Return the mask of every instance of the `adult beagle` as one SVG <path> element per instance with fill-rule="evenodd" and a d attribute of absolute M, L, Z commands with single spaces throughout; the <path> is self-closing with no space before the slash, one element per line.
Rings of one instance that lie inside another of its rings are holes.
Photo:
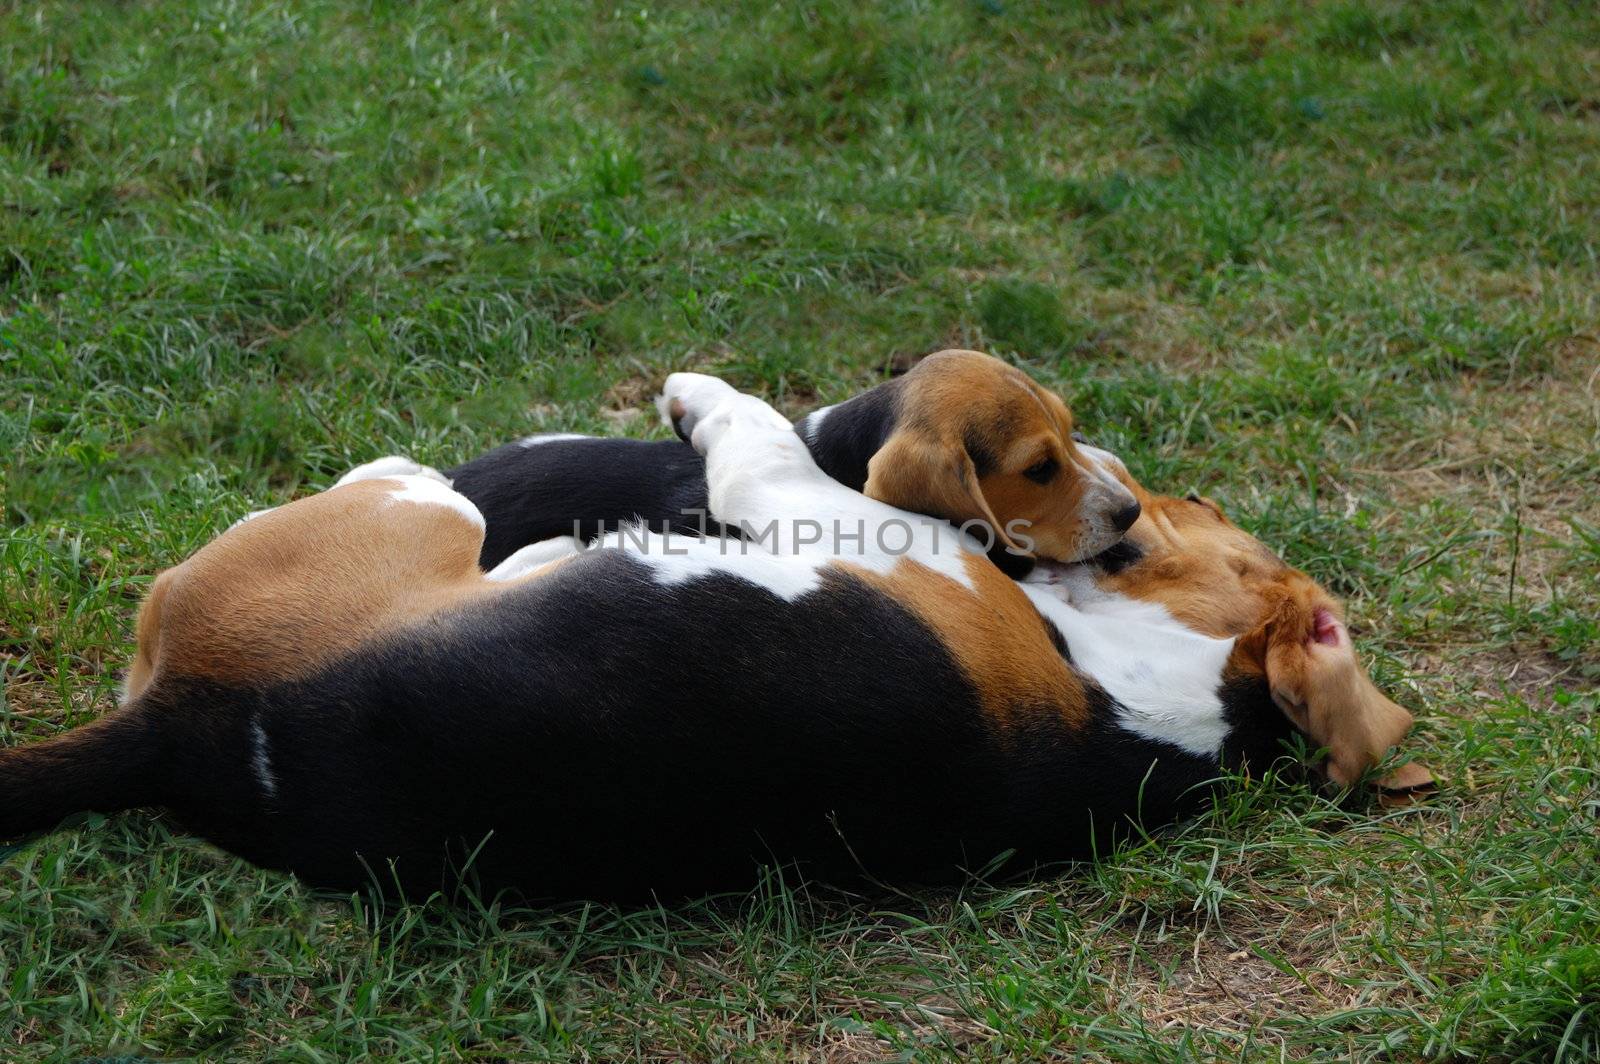
<path fill-rule="evenodd" d="M 1135 495 L 1077 447 L 1068 406 L 1019 369 L 978 351 L 948 350 L 929 355 L 906 373 L 845 402 L 809 413 L 794 424 L 819 466 L 834 480 L 896 507 L 966 525 L 990 545 L 993 561 L 1015 576 L 1026 570 L 1030 556 L 1073 562 L 1097 554 L 1117 541 L 1140 514 Z M 680 442 L 631 440 L 558 433 L 526 437 L 447 472 L 455 488 L 473 500 L 488 518 L 481 563 L 490 569 L 524 545 L 569 533 L 590 541 L 601 531 L 643 517 L 651 528 L 692 533 L 725 531 L 707 517 L 706 482 L 700 457 Z"/>
<path fill-rule="evenodd" d="M 1410 726 L 1355 661 L 1337 599 L 1228 520 L 1213 499 L 1152 494 L 1132 478 L 1116 456 L 1090 445 L 1074 431 L 1066 404 L 1014 367 L 976 351 L 947 350 L 928 356 L 906 373 L 843 403 L 806 414 L 794 423 L 819 467 L 833 478 L 894 506 L 963 523 L 981 512 L 993 525 L 1044 531 L 1038 554 L 1046 564 L 1029 576 L 1034 556 L 1008 541 L 994 545 L 989 557 L 1011 576 L 1073 587 L 1080 611 L 1092 616 L 1126 608 L 1129 601 L 1158 606 L 1189 630 L 1218 639 L 1258 633 L 1287 602 L 1316 625 L 1318 673 L 1298 685 L 1332 690 L 1336 663 L 1343 691 L 1319 699 L 1315 727 L 1308 707 L 1281 684 L 1273 695 L 1304 731 L 1333 743 L 1326 773 L 1337 783 L 1349 784 Z M 504 562 L 518 546 L 570 534 L 587 541 L 631 521 L 657 530 L 738 534 L 708 519 L 703 459 L 684 441 L 645 441 L 558 433 L 526 437 L 448 471 L 454 487 L 476 504 L 489 526 L 480 560 L 486 569 Z M 1432 784 L 1431 774 L 1410 762 L 1377 783 L 1397 794 Z M 1088 523 L 1030 485 L 1052 485 L 1091 511 Z M 1092 512 L 1113 509 L 1109 528 L 1126 533 L 1119 541 Z M 1108 475 L 1128 491 L 1126 499 L 1101 487 Z M 1081 561 L 1080 567 L 1051 566 L 1050 561 Z M 1046 454 L 1069 454 L 1065 463 L 1046 460 Z"/>
<path fill-rule="evenodd" d="M 1248 632 L 1217 638 L 1194 629 L 1238 626 L 1247 611 L 1207 613 L 1175 590 L 1182 566 L 1259 549 L 1206 505 L 1144 496 L 1152 529 L 1115 574 L 1045 566 L 1019 584 L 986 562 L 980 543 L 839 485 L 818 467 L 792 426 L 768 406 L 706 376 L 674 374 L 663 401 L 704 457 L 708 507 L 725 524 L 779 529 L 756 540 L 621 530 L 586 551 L 572 537 L 519 550 L 486 575 L 478 565 L 485 530 L 480 509 L 430 471 L 388 460 L 357 470 L 333 488 L 241 523 L 157 580 L 143 610 L 127 701 L 116 713 L 58 738 L 0 752 L 0 839 L 47 829 L 77 810 L 166 805 L 194 830 L 246 858 L 333 888 L 395 883 L 415 895 L 460 881 L 540 898 L 699 891 L 746 882 L 756 862 L 795 859 L 823 877 L 941 878 L 1012 849 L 1028 860 L 1088 856 L 1137 821 L 1158 824 L 1198 805 L 1222 768 L 1271 764 L 1297 727 L 1330 751 L 1335 778 L 1354 779 L 1405 733 L 1411 717 L 1372 688 L 1356 662 L 1334 604 L 1308 580 L 1285 569 L 1220 590 L 1270 607 Z M 827 519 L 850 529 L 853 551 L 798 534 L 801 523 Z M 1109 455 L 1078 449 L 1135 492 Z"/>

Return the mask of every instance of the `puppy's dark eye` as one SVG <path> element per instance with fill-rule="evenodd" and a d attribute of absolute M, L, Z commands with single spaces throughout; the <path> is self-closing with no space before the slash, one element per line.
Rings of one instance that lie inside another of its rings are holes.
<path fill-rule="evenodd" d="M 1053 479 L 1059 468 L 1059 463 L 1052 457 L 1047 457 L 1024 470 L 1023 475 L 1029 479 L 1041 485 L 1049 483 Z"/>
<path fill-rule="evenodd" d="M 1089 441 L 1085 435 L 1078 431 L 1073 431 L 1070 435 L 1073 440 L 1079 444 L 1088 445 Z"/>

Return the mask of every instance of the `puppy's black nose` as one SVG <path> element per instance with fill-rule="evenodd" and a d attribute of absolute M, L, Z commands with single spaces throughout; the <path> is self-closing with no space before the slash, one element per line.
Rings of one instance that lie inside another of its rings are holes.
<path fill-rule="evenodd" d="M 1114 514 L 1112 520 L 1114 527 L 1120 532 L 1126 532 L 1134 524 L 1141 514 L 1141 508 L 1138 502 L 1134 501 L 1126 507 Z"/>

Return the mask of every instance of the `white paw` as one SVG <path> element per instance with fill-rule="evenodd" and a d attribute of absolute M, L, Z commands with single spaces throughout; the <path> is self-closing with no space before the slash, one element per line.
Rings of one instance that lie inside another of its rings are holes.
<path fill-rule="evenodd" d="M 684 441 L 691 441 L 695 426 L 713 411 L 718 404 L 738 394 L 732 386 L 721 380 L 704 374 L 681 372 L 669 375 L 656 404 L 665 425 L 670 426 Z"/>
<path fill-rule="evenodd" d="M 573 536 L 560 536 L 524 546 L 509 556 L 485 575 L 487 580 L 502 581 L 516 579 L 550 562 L 582 552 L 583 543 Z"/>
<path fill-rule="evenodd" d="M 425 476 L 449 487 L 453 483 L 435 469 L 422 465 L 402 456 L 390 455 L 358 466 L 350 470 L 335 483 L 335 487 L 365 480 L 402 476 Z"/>
<path fill-rule="evenodd" d="M 657 404 L 664 419 L 679 435 L 703 454 L 728 429 L 734 426 L 791 431 L 791 424 L 761 399 L 741 393 L 725 382 L 707 375 L 691 373 L 673 373 L 667 380 Z"/>

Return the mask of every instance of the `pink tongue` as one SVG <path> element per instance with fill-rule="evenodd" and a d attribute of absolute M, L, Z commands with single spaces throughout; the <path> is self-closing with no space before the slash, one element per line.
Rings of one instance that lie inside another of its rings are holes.
<path fill-rule="evenodd" d="M 1316 643 L 1331 646 L 1338 646 L 1340 642 L 1340 625 L 1338 621 L 1330 611 L 1324 608 L 1319 608 L 1314 611 L 1314 629 L 1313 638 Z"/>

